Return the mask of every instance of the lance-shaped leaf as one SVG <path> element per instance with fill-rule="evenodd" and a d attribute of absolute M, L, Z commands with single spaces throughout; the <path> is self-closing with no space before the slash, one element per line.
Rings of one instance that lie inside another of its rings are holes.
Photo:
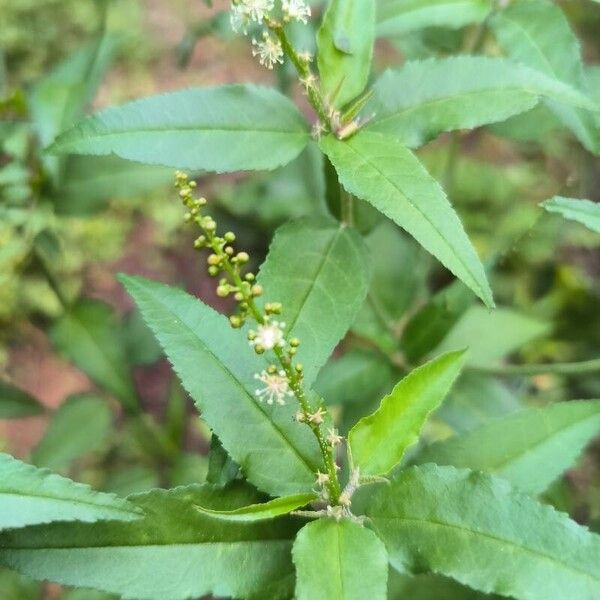
<path fill-rule="evenodd" d="M 320 519 L 305 526 L 299 533 L 293 547 L 293 557 L 297 572 L 296 596 L 297 600 L 362 600 L 367 597 L 373 600 L 385 600 L 387 596 L 388 559 L 384 545 L 373 532 L 350 520 Z"/>
<path fill-rule="evenodd" d="M 105 443 L 110 432 L 112 417 L 107 402 L 100 397 L 89 395 L 77 395 L 65 401 L 54 415 L 42 439 L 32 452 L 31 459 L 35 465 L 59 471 L 68 467 L 71 461 L 100 448 Z"/>
<path fill-rule="evenodd" d="M 533 340 L 549 333 L 550 328 L 548 324 L 544 322 L 519 313 L 511 309 L 501 308 L 491 311 L 479 306 L 473 306 L 467 311 L 435 350 L 436 353 L 468 348 L 468 354 L 467 361 L 469 365 L 481 367 L 492 366 L 505 356 Z"/>
<path fill-rule="evenodd" d="M 40 469 L 24 463 L 6 454 L 0 454 L 0 529 L 22 527 L 33 524 L 48 523 L 55 521 L 82 521 L 91 522 L 101 520 L 122 520 L 127 521 L 139 518 L 143 511 L 124 500 L 112 495 L 94 491 L 86 485 L 80 484 L 52 473 L 45 469 Z"/>
<path fill-rule="evenodd" d="M 301 345 L 298 350 L 297 358 L 304 366 L 304 384 L 310 386 L 314 379 L 352 323 L 366 295 L 369 281 L 368 252 L 363 240 L 357 232 L 329 219 L 304 219 L 285 225 L 277 231 L 265 263 L 261 267 L 258 279 L 263 287 L 265 301 L 277 301 L 283 305 L 281 320 L 285 322 L 287 335 L 301 339 Z"/>
<path fill-rule="evenodd" d="M 549 200 L 545 201 L 542 205 L 546 211 L 561 214 L 567 219 L 579 222 L 583 224 L 591 230 L 600 233 L 600 203 L 594 202 L 589 200 L 575 199 L 556 196 Z"/>
<path fill-rule="evenodd" d="M 497 419 L 475 430 L 429 446 L 417 456 L 416 461 L 421 464 L 429 462 L 458 467 L 465 467 L 498 475 L 523 491 L 532 494 L 542 493 L 565 470 L 571 467 L 587 443 L 600 432 L 600 401 L 571 401 L 540 408 L 532 408 L 507 417 Z"/>
<path fill-rule="evenodd" d="M 488 15 L 491 9 L 491 0 L 380 0 L 378 3 L 376 32 L 378 36 L 396 37 L 412 31 L 429 27 L 442 27 L 459 28 L 474 23 L 479 23 Z"/>
<path fill-rule="evenodd" d="M 249 85 L 232 85 L 219 87 L 194 88 L 146 98 L 103 111 L 86 119 L 57 138 L 50 150 L 60 153 L 107 155 L 113 153 L 123 158 L 144 163 L 221 172 L 244 170 L 269 170 L 285 164 L 297 156 L 310 140 L 305 120 L 291 101 L 273 89 Z"/>
<path fill-rule="evenodd" d="M 496 14 L 490 23 L 503 50 L 512 59 L 586 92 L 588 88 L 582 62 L 579 42 L 560 7 L 551 1 L 543 0 L 525 0 L 514 4 Z M 548 103 L 549 107 L 564 124 L 569 127 L 585 147 L 596 154 L 600 153 L 600 118 L 597 111 L 600 107 L 596 104 L 595 113 L 565 105 L 559 98 Z"/>
<path fill-rule="evenodd" d="M 263 503 L 253 504 L 236 509 L 227 511 L 219 510 L 214 510 L 201 506 L 196 506 L 196 509 L 207 516 L 220 520 L 235 522 L 250 522 L 268 520 L 288 514 L 295 510 L 305 506 L 316 499 L 316 494 L 300 494 L 297 495 L 278 498 Z"/>
<path fill-rule="evenodd" d="M 138 400 L 126 357 L 118 323 L 114 314 L 109 306 L 100 302 L 85 300 L 81 300 L 53 325 L 50 331 L 50 336 L 54 345 L 84 371 L 99 385 L 114 393 L 127 410 L 135 410 Z"/>
<path fill-rule="evenodd" d="M 0 535 L 0 563 L 36 579 L 46 579 L 67 585 L 97 589 L 118 594 L 124 599 L 147 600 L 184 600 L 212 594 L 219 597 L 288 599 L 292 595 L 294 578 L 291 557 L 292 539 L 298 526 L 286 519 L 256 524 L 226 523 L 201 514 L 194 506 L 201 505 L 215 509 L 232 510 L 259 500 L 255 491 L 244 485 L 237 485 L 225 490 L 207 485 L 199 485 L 167 491 L 157 490 L 130 498 L 130 502 L 145 512 L 145 518 L 131 523 L 61 524 L 33 527 Z"/>
<path fill-rule="evenodd" d="M 414 155 L 394 138 L 373 132 L 363 131 L 346 141 L 341 141 L 332 136 L 322 138 L 321 147 L 334 165 L 343 186 L 352 194 L 367 201 L 403 228 L 478 295 L 488 306 L 493 306 L 492 294 L 482 265 L 464 230 L 460 221 L 443 190 Z"/>
<path fill-rule="evenodd" d="M 430 414 L 441 404 L 460 372 L 463 362 L 463 352 L 456 352 L 444 355 L 415 370 L 399 382 L 389 395 L 383 398 L 379 409 L 371 415 L 360 420 L 349 433 L 349 441 L 355 465 L 360 468 L 361 473 L 367 475 L 382 475 L 387 473 L 401 460 L 406 449 L 417 441 L 421 430 Z"/>
<path fill-rule="evenodd" d="M 375 83 L 373 97 L 364 114 L 374 114 L 375 118 L 365 129 L 396 136 L 401 142 L 410 147 L 417 147 L 434 138 L 443 132 L 461 129 L 469 129 L 505 120 L 514 115 L 530 110 L 544 97 L 594 109 L 595 103 L 576 88 L 548 74 L 512 62 L 506 59 L 475 56 L 458 56 L 442 59 L 431 59 L 420 62 L 410 62 L 397 71 L 389 70 Z"/>
<path fill-rule="evenodd" d="M 314 475 L 321 463 L 318 447 L 309 429 L 298 427 L 293 417 L 297 408 L 291 401 L 285 406 L 270 406 L 259 401 L 256 395 L 257 383 L 255 375 L 265 368 L 265 360 L 255 355 L 242 332 L 231 328 L 226 318 L 183 291 L 137 277 L 122 276 L 121 279 L 160 343 L 187 391 L 193 399 L 208 424 L 218 436 L 223 446 L 239 465 L 246 477 L 260 489 L 274 496 L 281 496 L 309 492 L 314 482 Z"/>
<path fill-rule="evenodd" d="M 39 415 L 44 413 L 45 409 L 37 400 L 24 391 L 1 379 L 0 380 L 0 419 L 6 419 L 21 418 Z"/>
<path fill-rule="evenodd" d="M 360 94 L 366 86 L 370 71 L 375 33 L 375 0 L 332 0 L 327 9 L 317 38 L 318 50 L 317 56 L 319 71 L 323 93 L 331 99 L 336 107 L 341 107 Z"/>
<path fill-rule="evenodd" d="M 570 598 L 593 600 L 600 595 L 600 536 L 593 534 L 564 515 L 511 488 L 508 482 L 483 474 L 432 465 L 404 470 L 391 485 L 380 487 L 366 511 L 387 549 L 391 562 L 397 569 L 418 572 L 427 570 L 448 576 L 480 591 L 497 593 L 522 600 L 563 600 Z"/>

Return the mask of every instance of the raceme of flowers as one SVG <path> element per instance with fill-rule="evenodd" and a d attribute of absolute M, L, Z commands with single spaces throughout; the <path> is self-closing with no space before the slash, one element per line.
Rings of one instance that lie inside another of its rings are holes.
<path fill-rule="evenodd" d="M 294 358 L 301 341 L 296 338 L 287 339 L 285 332 L 286 324 L 275 318 L 282 312 L 282 304 L 275 302 L 266 302 L 262 310 L 256 303 L 256 298 L 263 294 L 263 288 L 256 283 L 254 273 L 242 271 L 251 258 L 246 252 L 236 252 L 233 245 L 237 236 L 231 231 L 221 236 L 217 234 L 217 224 L 211 216 L 203 215 L 202 210 L 207 203 L 206 199 L 194 197 L 195 182 L 190 180 L 184 172 L 177 172 L 175 185 L 179 190 L 179 194 L 188 211 L 185 216 L 185 220 L 198 226 L 203 233 L 194 241 L 194 247 L 199 250 L 207 248 L 210 252 L 207 258 L 209 276 L 215 277 L 221 276 L 217 288 L 217 295 L 224 298 L 232 295 L 238 305 L 238 313 L 228 317 L 233 328 L 239 329 L 250 319 L 256 322 L 256 329 L 250 329 L 247 334 L 249 345 L 258 354 L 272 353 L 275 362 L 254 376 L 259 386 L 254 392 L 257 400 L 271 406 L 281 406 L 286 404 L 288 399 L 296 397 L 300 408 L 296 415 L 296 421 L 310 427 L 316 437 L 322 452 L 325 471 L 314 474 L 317 490 L 323 500 L 337 504 L 344 491 L 340 490 L 335 459 L 335 449 L 343 441 L 334 428 L 325 433 L 323 429 L 327 412 L 323 406 L 312 407 L 303 389 L 303 366 L 299 363 L 294 364 Z M 258 3 L 253 5 L 253 10 L 258 10 Z"/>

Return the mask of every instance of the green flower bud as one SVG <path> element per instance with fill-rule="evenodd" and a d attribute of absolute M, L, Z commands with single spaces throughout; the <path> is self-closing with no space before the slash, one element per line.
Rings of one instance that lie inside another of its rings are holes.
<path fill-rule="evenodd" d="M 226 232 L 224 236 L 225 241 L 231 243 L 235 241 L 236 237 L 234 233 L 230 231 L 231 232 Z"/>
<path fill-rule="evenodd" d="M 217 288 L 216 292 L 218 297 L 224 298 L 228 296 L 230 292 L 229 286 L 225 285 L 219 285 Z"/>
<path fill-rule="evenodd" d="M 218 275 L 220 271 L 218 267 L 213 265 L 214 266 L 209 266 L 208 270 L 208 274 L 211 276 L 216 276 Z"/>
<path fill-rule="evenodd" d="M 258 344 L 257 343 L 254 347 L 255 352 L 260 355 L 265 353 L 265 349 L 262 345 Z"/>
<path fill-rule="evenodd" d="M 248 262 L 250 257 L 249 256 L 246 252 L 239 252 L 237 255 L 237 260 L 240 264 L 244 264 Z"/>
<path fill-rule="evenodd" d="M 229 318 L 231 326 L 236 329 L 241 327 L 243 323 L 241 318 L 237 315 L 234 315 Z"/>
<path fill-rule="evenodd" d="M 296 348 L 300 345 L 300 340 L 296 337 L 295 337 L 291 339 L 289 343 L 291 347 Z"/>
<path fill-rule="evenodd" d="M 237 302 L 240 302 L 244 300 L 244 295 L 240 292 L 236 292 L 235 296 L 234 297 Z"/>
<path fill-rule="evenodd" d="M 262 286 L 258 285 L 254 285 L 251 289 L 251 294 L 255 297 L 261 296 L 263 294 L 263 290 Z"/>
<path fill-rule="evenodd" d="M 220 265 L 222 261 L 222 257 L 219 256 L 215 254 L 211 254 L 207 259 L 208 264 L 216 266 Z"/>

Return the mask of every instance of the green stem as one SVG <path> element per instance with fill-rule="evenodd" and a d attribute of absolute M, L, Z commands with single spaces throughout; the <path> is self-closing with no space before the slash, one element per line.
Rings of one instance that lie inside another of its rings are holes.
<path fill-rule="evenodd" d="M 469 370 L 485 374 L 503 376 L 532 376 L 544 374 L 571 375 L 600 372 L 600 359 L 572 363 L 537 364 L 527 365 L 512 365 L 492 367 L 470 367 Z"/>
<path fill-rule="evenodd" d="M 300 78 L 306 80 L 314 75 L 307 61 L 303 60 L 290 41 L 282 24 L 267 17 L 265 21 L 266 26 L 276 35 L 280 42 L 283 50 L 293 64 Z M 306 88 L 309 101 L 317 114 L 322 125 L 328 127 L 329 123 L 329 117 L 326 105 L 321 95 L 320 91 L 316 85 L 309 85 Z"/>
<path fill-rule="evenodd" d="M 341 212 L 342 222 L 351 228 L 354 224 L 354 207 L 353 196 L 342 188 L 340 188 L 341 208 Z"/>
<path fill-rule="evenodd" d="M 329 478 L 327 485 L 331 501 L 334 505 L 338 502 L 341 490 L 332 448 L 327 442 L 319 424 L 310 422 L 309 417 L 313 411 L 302 384 L 302 376 L 296 370 L 282 348 L 275 347 L 274 352 L 281 367 L 285 372 L 291 389 L 299 404 L 303 414 L 305 423 L 309 426 L 316 438 L 322 455 L 325 470 Z M 214 253 L 222 258 L 222 267 L 238 290 L 244 291 L 244 283 L 237 265 L 233 265 L 221 246 L 215 239 L 215 235 L 210 232 L 205 232 L 209 243 Z M 251 294 L 245 294 L 244 301 L 248 306 L 249 313 L 258 324 L 265 324 L 266 320 L 262 313 L 256 305 L 254 298 Z"/>

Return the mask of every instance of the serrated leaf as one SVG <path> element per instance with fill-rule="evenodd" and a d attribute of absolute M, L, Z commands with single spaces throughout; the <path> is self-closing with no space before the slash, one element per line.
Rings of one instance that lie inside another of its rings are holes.
<path fill-rule="evenodd" d="M 98 384 L 114 394 L 127 410 L 135 410 L 138 401 L 121 337 L 118 323 L 112 309 L 104 303 L 88 300 L 81 300 L 63 316 L 50 328 L 50 336 L 55 347 L 69 358 Z"/>
<path fill-rule="evenodd" d="M 442 189 L 413 154 L 395 139 L 375 132 L 363 131 L 346 141 L 341 141 L 331 136 L 322 138 L 320 144 L 336 168 L 342 185 L 351 193 L 367 201 L 403 228 L 478 295 L 488 306 L 493 306 L 492 294 L 482 265 L 466 234 L 460 221 Z"/>
<path fill-rule="evenodd" d="M 228 511 L 213 510 L 200 506 L 194 507 L 200 512 L 205 515 L 219 520 L 242 523 L 269 520 L 288 514 L 295 510 L 305 506 L 317 498 L 316 494 L 312 493 L 310 494 L 302 494 L 273 499 L 267 502 L 255 504 Z"/>
<path fill-rule="evenodd" d="M 149 97 L 103 111 L 86 119 L 57 138 L 50 151 L 60 153 L 107 155 L 113 153 L 123 158 L 149 164 L 162 165 L 186 169 L 201 169 L 219 172 L 229 172 L 243 170 L 269 170 L 288 163 L 304 149 L 310 139 L 305 120 L 292 102 L 273 89 L 251 85 L 230 85 L 231 86 L 195 88 Z"/>
<path fill-rule="evenodd" d="M 101 447 L 105 443 L 111 428 L 112 417 L 106 401 L 101 398 L 90 395 L 78 395 L 70 398 L 63 404 L 54 415 L 42 439 L 32 451 L 31 460 L 37 467 L 44 467 L 57 471 L 67 468 L 72 461 Z"/>
<path fill-rule="evenodd" d="M 317 36 L 317 57 L 322 91 L 336 107 L 341 107 L 359 95 L 364 89 L 369 78 L 375 33 L 375 0 L 332 0 L 327 9 Z"/>
<path fill-rule="evenodd" d="M 460 129 L 469 129 L 505 120 L 514 115 L 530 110 L 544 97 L 594 109 L 595 103 L 575 87 L 554 77 L 552 73 L 547 74 L 505 59 L 476 56 L 455 56 L 441 59 L 434 58 L 420 62 L 410 62 L 398 70 L 387 70 L 375 84 L 373 98 L 365 110 L 365 114 L 374 114 L 376 118 L 366 127 L 366 131 L 375 131 L 395 136 L 404 144 L 412 148 L 419 147 L 444 132 Z"/>
<path fill-rule="evenodd" d="M 384 389 L 392 383 L 392 369 L 389 363 L 381 358 L 379 354 L 362 350 L 351 350 L 340 358 L 330 361 L 320 372 L 314 386 L 315 391 L 323 398 L 328 405 L 356 403 L 363 403 L 380 396 Z"/>
<path fill-rule="evenodd" d="M 482 367 L 494 365 L 500 359 L 535 339 L 550 333 L 550 328 L 547 323 L 527 316 L 506 308 L 501 308 L 491 311 L 479 306 L 473 306 L 467 311 L 435 350 L 436 353 L 468 348 L 467 363 L 472 366 Z"/>
<path fill-rule="evenodd" d="M 500 11 L 490 20 L 490 24 L 504 52 L 514 60 L 555 78 L 587 93 L 588 89 L 583 67 L 579 42 L 560 7 L 554 3 L 546 0 L 525 0 L 513 4 L 504 10 Z M 558 98 L 547 104 L 564 124 L 572 130 L 582 144 L 590 151 L 596 154 L 600 153 L 600 119 L 597 102 L 595 112 L 578 109 L 564 104 Z"/>
<path fill-rule="evenodd" d="M 52 473 L 45 469 L 40 469 L 22 462 L 6 454 L 0 454 L 0 529 L 15 528 L 55 521 L 79 521 L 92 522 L 100 520 L 118 520 L 129 521 L 139 518 L 143 512 L 125 500 L 112 495 L 94 491 L 86 485 L 80 484 Z"/>
<path fill-rule="evenodd" d="M 417 30 L 430 27 L 440 27 L 459 28 L 474 23 L 479 23 L 484 20 L 491 10 L 491 0 L 380 0 L 378 3 L 376 32 L 378 36 L 395 37 Z"/>
<path fill-rule="evenodd" d="M 239 465 L 246 477 L 260 489 L 274 496 L 281 496 L 309 492 L 314 482 L 314 475 L 321 463 L 319 451 L 311 432 L 306 428 L 299 428 L 293 418 L 296 409 L 291 403 L 284 407 L 263 405 L 257 398 L 255 374 L 265 368 L 265 362 L 252 351 L 242 332 L 231 329 L 227 319 L 183 291 L 137 277 L 121 276 L 122 281 L 141 311 L 144 318 L 155 334 L 178 375 L 208 424 L 217 434 L 226 450 Z"/>
<path fill-rule="evenodd" d="M 523 491 L 536 495 L 542 493 L 558 477 L 573 464 L 587 443 L 600 432 L 600 401 L 572 401 L 555 404 L 547 407 L 528 409 L 506 417 L 494 420 L 473 431 L 433 444 L 418 454 L 415 462 L 421 464 L 429 462 L 458 467 L 465 467 L 498 475 Z"/>
<path fill-rule="evenodd" d="M 373 532 L 354 522 L 345 519 L 338 522 L 332 519 L 320 519 L 305 526 L 299 533 L 293 546 L 293 557 L 297 571 L 296 596 L 297 600 L 362 600 L 367 597 L 373 600 L 385 600 L 387 596 L 387 579 L 388 563 L 386 550 L 383 544 Z"/>
<path fill-rule="evenodd" d="M 354 462 L 363 475 L 384 475 L 400 462 L 407 448 L 416 443 L 422 428 L 430 414 L 440 405 L 458 376 L 463 364 L 463 352 L 457 352 L 444 355 L 413 371 L 398 383 L 389 395 L 382 399 L 380 407 L 375 413 L 360 420 L 351 430 L 348 439 Z"/>
<path fill-rule="evenodd" d="M 591 230 L 600 233 L 600 204 L 589 200 L 567 198 L 558 196 L 552 198 L 541 204 L 546 211 L 560 214 L 567 219 L 579 222 L 583 224 Z"/>
<path fill-rule="evenodd" d="M 286 600 L 292 595 L 294 576 L 291 554 L 292 539 L 298 526 L 288 519 L 256 524 L 228 523 L 202 515 L 194 506 L 201 505 L 216 509 L 231 510 L 258 501 L 258 494 L 246 485 L 237 485 L 225 490 L 199 485 L 167 491 L 157 490 L 130 498 L 130 502 L 147 515 L 135 523 L 57 524 L 4 533 L 0 538 L 0 563 L 37 579 L 46 579 L 67 585 L 91 588 L 118 594 L 126 600 L 183 600 L 209 595 L 257 600 L 261 599 Z"/>
<path fill-rule="evenodd" d="M 368 251 L 360 235 L 355 231 L 329 219 L 312 219 L 300 220 L 287 224 L 278 230 L 271 245 L 268 256 L 258 275 L 258 280 L 265 290 L 263 296 L 268 302 L 277 301 L 283 305 L 281 320 L 286 323 L 286 332 L 289 337 L 298 337 L 301 342 L 296 358 L 304 367 L 304 381 L 306 386 L 310 386 L 314 379 L 352 323 L 367 292 L 369 279 Z"/>
<path fill-rule="evenodd" d="M 45 413 L 45 407 L 29 394 L 17 387 L 1 379 L 0 380 L 0 419 L 7 419 L 22 418 L 39 415 Z"/>
<path fill-rule="evenodd" d="M 391 564 L 399 570 L 420 571 L 427 570 L 451 577 L 466 585 L 487 593 L 493 592 L 521 600 L 563 600 L 567 598 L 594 600 L 600 593 L 600 538 L 564 515 L 511 488 L 508 482 L 482 474 L 432 464 L 405 470 L 388 486 L 383 486 L 376 492 L 366 512 L 387 548 Z"/>
<path fill-rule="evenodd" d="M 109 199 L 130 198 L 166 185 L 173 180 L 173 169 L 165 167 L 146 165 L 124 160 L 114 156 L 71 156 L 66 160 L 60 187 L 53 196 L 53 202 L 59 214 L 76 215 L 84 215 L 91 214 L 104 208 Z"/>

